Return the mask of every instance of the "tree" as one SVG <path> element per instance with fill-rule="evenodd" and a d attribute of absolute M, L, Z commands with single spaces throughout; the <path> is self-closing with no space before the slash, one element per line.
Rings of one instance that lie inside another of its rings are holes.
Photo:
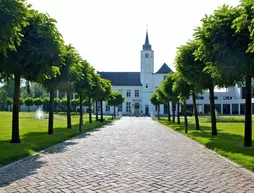
<path fill-rule="evenodd" d="M 186 109 L 186 99 L 187 101 L 189 97 L 191 92 L 192 87 L 184 78 L 181 73 L 178 72 L 174 74 L 174 81 L 175 81 L 173 86 L 173 90 L 175 93 L 179 93 L 178 97 L 180 101 L 184 104 L 184 121 L 185 133 L 189 132 L 188 131 L 188 123 Z"/>
<path fill-rule="evenodd" d="M 93 98 L 95 101 L 95 107 L 96 117 L 96 121 L 98 121 L 99 120 L 98 115 L 98 103 L 102 97 L 101 98 L 101 93 L 105 92 L 105 89 L 103 87 L 103 80 L 105 80 L 101 78 L 99 74 L 94 74 L 93 79 L 94 84 L 93 85 Z"/>
<path fill-rule="evenodd" d="M 115 107 L 112 109 L 114 109 L 113 116 L 115 119 L 116 115 L 116 106 L 118 106 L 124 102 L 125 98 L 122 94 L 121 92 L 112 92 L 110 96 L 109 97 L 108 102 L 107 100 L 108 105 Z"/>
<path fill-rule="evenodd" d="M 205 58 L 210 61 L 211 72 L 214 77 L 219 77 L 223 80 L 219 86 L 231 86 L 244 80 L 246 85 L 245 108 L 245 123 L 244 146 L 251 146 L 252 140 L 252 120 L 251 109 L 252 105 L 251 98 L 251 80 L 254 71 L 253 64 L 253 44 L 253 22 L 254 12 L 253 10 L 254 2 L 250 0 L 242 0 L 240 5 L 236 7 L 232 7 L 225 5 L 217 10 L 215 10 L 213 14 L 202 19 L 202 26 L 197 29 L 195 36 L 197 40 L 201 42 L 200 45 L 198 55 Z"/>
<path fill-rule="evenodd" d="M 30 92 L 32 97 L 37 98 L 42 98 L 46 96 L 47 96 L 47 92 L 46 91 L 41 84 L 34 82 L 32 82 L 30 88 Z"/>
<path fill-rule="evenodd" d="M 158 88 L 157 86 L 156 93 L 155 91 L 158 100 L 162 102 L 163 104 L 167 105 L 168 111 L 168 121 L 171 121 L 170 112 L 170 105 L 169 101 L 170 103 L 170 97 L 169 99 L 168 95 L 165 94 L 162 87 L 162 83 Z"/>
<path fill-rule="evenodd" d="M 103 79 L 102 78 L 101 85 L 102 83 L 102 88 L 104 88 L 99 91 L 100 93 L 99 98 L 98 98 L 100 102 L 100 106 L 101 110 L 100 108 L 101 115 L 100 122 L 103 122 L 104 121 L 103 116 L 103 101 L 107 101 L 109 98 L 112 92 L 113 92 L 111 82 L 109 80 Z"/>
<path fill-rule="evenodd" d="M 202 91 L 203 88 L 204 90 L 204 85 L 201 84 L 207 79 L 207 75 L 203 71 L 205 67 L 204 63 L 200 60 L 196 58 L 194 54 L 197 49 L 198 49 L 198 45 L 197 42 L 193 41 L 188 41 L 186 45 L 183 45 L 178 48 L 176 59 L 176 70 L 182 74 L 182 75 L 191 86 L 192 84 L 192 90 L 191 90 L 193 105 L 194 113 L 195 117 L 196 129 L 198 130 L 200 129 L 197 109 L 196 102 L 196 93 Z M 202 78 L 202 82 L 200 82 L 201 80 Z"/>
<path fill-rule="evenodd" d="M 38 109 L 40 105 L 41 106 L 43 104 L 43 100 L 40 98 L 35 98 L 34 101 L 34 105 L 38 106 L 37 107 Z"/>
<path fill-rule="evenodd" d="M 25 104 L 28 108 L 28 112 L 30 112 L 30 107 L 33 106 L 34 103 L 33 98 L 29 97 L 25 98 L 24 101 Z"/>
<path fill-rule="evenodd" d="M 0 0 L 0 54 L 2 53 L 7 56 L 7 50 L 15 50 L 17 45 L 18 46 L 19 46 L 23 37 L 21 32 L 23 28 L 29 24 L 27 20 L 27 17 L 29 17 L 29 13 L 28 8 L 31 6 L 27 5 L 27 4 L 25 0 Z M 1 73 L 1 68 L 0 71 Z"/>
<path fill-rule="evenodd" d="M 6 103 L 9 107 L 11 112 L 11 105 L 13 104 L 13 100 L 11 98 L 7 98 L 6 101 Z"/>
<path fill-rule="evenodd" d="M 167 98 L 171 101 L 172 101 L 172 106 L 174 107 L 175 105 L 178 101 L 178 94 L 173 91 L 173 85 L 175 80 L 174 79 L 175 75 L 172 73 L 170 73 L 161 84 L 160 88 L 161 90 Z M 171 121 L 175 122 L 175 111 L 173 108 L 173 120 Z M 178 117 L 178 123 L 180 119 Z M 179 112 L 178 113 L 179 115 Z"/>
<path fill-rule="evenodd" d="M 78 66 L 80 61 L 81 61 L 81 57 L 80 56 L 74 47 L 70 44 L 69 45 L 65 45 L 64 64 L 61 68 L 60 71 L 60 76 L 57 78 L 59 79 L 57 87 L 59 90 L 67 93 L 66 105 L 67 117 L 67 128 L 71 128 L 72 127 L 71 120 L 71 94 L 74 90 L 73 83 L 76 79 L 79 74 L 80 73 L 76 71 L 76 67 L 74 66 Z"/>
<path fill-rule="evenodd" d="M 177 54 L 176 59 L 176 65 L 177 69 L 182 75 L 184 79 L 188 81 L 188 83 L 192 85 L 192 92 L 193 104 L 195 107 L 194 111 L 195 115 L 196 127 L 198 130 L 199 126 L 196 105 L 196 92 L 200 92 L 202 90 L 209 90 L 210 105 L 211 121 L 212 131 L 212 135 L 217 135 L 216 115 L 215 112 L 214 91 L 214 87 L 219 84 L 223 81 L 221 78 L 212 76 L 209 69 L 210 62 L 203 53 L 202 58 L 196 53 L 200 53 L 201 42 L 196 40 L 197 41 L 190 41 L 185 45 L 180 47 Z"/>
<path fill-rule="evenodd" d="M 111 95 L 113 91 L 112 88 L 111 82 L 109 80 L 101 78 L 99 75 L 95 75 L 93 81 L 93 97 L 95 100 L 100 102 L 100 113 L 101 113 L 100 117 L 100 122 L 102 122 L 104 121 L 103 116 L 103 101 L 107 101 Z M 96 112 L 98 115 L 98 108 L 96 104 Z"/>
<path fill-rule="evenodd" d="M 79 94 L 80 114 L 80 117 L 79 132 L 81 132 L 83 127 L 83 97 L 89 89 L 90 90 L 91 90 L 92 84 L 92 77 L 91 70 L 92 70 L 90 65 L 87 61 L 83 60 L 79 62 L 81 63 L 80 64 L 75 66 L 76 72 L 79 72 L 79 74 L 77 74 L 77 78 L 73 84 L 74 84 L 75 91 Z"/>
<path fill-rule="evenodd" d="M 161 103 L 158 99 L 156 93 L 153 93 L 150 98 L 150 102 L 154 105 L 157 106 L 158 113 L 157 114 L 157 118 L 160 119 L 159 113 L 160 111 L 160 105 Z"/>
<path fill-rule="evenodd" d="M 21 45 L 17 47 L 16 51 L 12 51 L 8 52 L 8 57 L 2 58 L 1 65 L 3 68 L 3 73 L 9 75 L 13 75 L 14 79 L 13 109 L 12 128 L 12 136 L 11 143 L 20 143 L 19 130 L 19 108 L 20 86 L 20 81 L 22 76 L 29 81 L 42 81 L 47 76 L 49 72 L 54 72 L 54 74 L 57 72 L 58 68 L 56 65 L 58 62 L 61 49 L 63 42 L 62 38 L 55 25 L 56 21 L 45 14 L 41 14 L 34 10 L 29 10 L 31 17 L 26 18 L 30 25 L 23 28 L 22 33 L 24 37 L 22 40 Z"/>

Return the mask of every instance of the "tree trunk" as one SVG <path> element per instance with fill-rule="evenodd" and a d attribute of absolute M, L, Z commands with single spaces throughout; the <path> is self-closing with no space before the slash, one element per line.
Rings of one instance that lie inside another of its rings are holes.
<path fill-rule="evenodd" d="M 30 112 L 30 106 L 28 106 L 28 112 Z"/>
<path fill-rule="evenodd" d="M 198 131 L 200 129 L 199 124 L 198 112 L 197 112 L 196 97 L 195 92 L 192 92 L 193 105 L 195 118 L 196 128 Z"/>
<path fill-rule="evenodd" d="M 92 123 L 92 116 L 91 103 L 91 97 L 88 98 L 89 108 L 89 123 Z"/>
<path fill-rule="evenodd" d="M 159 103 L 157 110 L 158 108 L 157 118 L 160 119 L 160 105 Z"/>
<path fill-rule="evenodd" d="M 184 123 L 185 133 L 188 133 L 188 126 L 187 113 L 187 108 L 186 101 L 184 101 Z"/>
<path fill-rule="evenodd" d="M 213 86 L 209 88 L 210 101 L 210 105 L 211 121 L 212 131 L 212 135 L 217 135 L 217 131 L 216 120 L 215 110 L 214 97 L 214 88 Z"/>
<path fill-rule="evenodd" d="M 83 106 L 82 101 L 83 103 L 82 94 L 80 94 L 80 118 L 79 123 L 80 121 L 79 126 L 79 132 L 83 131 L 82 130 L 83 124 Z"/>
<path fill-rule="evenodd" d="M 103 122 L 103 108 L 102 104 L 103 106 L 103 101 L 100 101 L 100 106 L 101 110 L 99 111 L 101 111 L 101 115 L 100 122 Z"/>
<path fill-rule="evenodd" d="M 178 124 L 180 124 L 180 111 L 179 113 L 180 109 L 180 104 L 178 100 L 177 103 L 177 114 Z"/>
<path fill-rule="evenodd" d="M 175 105 L 176 104 L 172 103 L 172 112 L 173 110 L 172 115 L 173 117 L 172 122 L 175 123 Z"/>
<path fill-rule="evenodd" d="M 20 100 L 19 102 L 20 94 L 20 79 L 21 79 L 20 75 L 15 74 L 14 77 L 14 91 L 13 100 L 12 117 L 12 136 L 11 143 L 20 143 L 19 126 L 19 106 Z"/>
<path fill-rule="evenodd" d="M 71 119 L 71 103 L 70 102 L 71 98 L 71 94 L 69 90 L 67 92 L 67 128 L 71 129 L 72 128 Z"/>
<path fill-rule="evenodd" d="M 168 111 L 168 121 L 171 121 L 170 108 L 170 102 L 167 103 Z"/>
<path fill-rule="evenodd" d="M 48 135 L 52 135 L 53 133 L 53 122 L 54 116 L 53 118 L 54 103 L 54 89 L 51 89 L 50 92 L 50 96 L 49 107 L 49 111 L 48 126 Z"/>
<path fill-rule="evenodd" d="M 114 118 L 116 118 L 116 108 L 114 104 Z"/>
<path fill-rule="evenodd" d="M 249 147 L 253 146 L 252 145 L 252 109 L 252 94 L 251 79 L 252 79 L 250 75 L 248 73 L 245 78 L 246 85 L 245 102 L 245 124 L 244 141 L 244 146 Z"/>
<path fill-rule="evenodd" d="M 98 121 L 98 101 L 96 99 L 95 103 L 96 115 L 96 121 Z"/>

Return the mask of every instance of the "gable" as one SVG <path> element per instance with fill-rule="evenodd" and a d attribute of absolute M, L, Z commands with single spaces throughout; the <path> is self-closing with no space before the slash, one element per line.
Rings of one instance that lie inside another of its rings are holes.
<path fill-rule="evenodd" d="M 167 73 L 173 72 L 165 62 L 161 67 L 156 73 L 157 74 L 169 74 Z"/>

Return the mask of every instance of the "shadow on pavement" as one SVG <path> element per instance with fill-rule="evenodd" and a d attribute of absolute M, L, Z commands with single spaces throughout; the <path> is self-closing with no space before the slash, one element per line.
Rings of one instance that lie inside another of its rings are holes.
<path fill-rule="evenodd" d="M 1 153 L 6 156 L 2 156 L 2 162 L 0 159 L 0 165 L 4 165 L 16 160 L 29 156 L 31 152 L 39 151 L 45 149 L 45 153 L 43 150 L 43 154 L 51 154 L 62 153 L 66 151 L 68 146 L 74 145 L 78 143 L 75 139 L 84 139 L 88 137 L 93 133 L 99 131 L 103 128 L 115 124 L 108 121 L 104 121 L 108 124 L 101 127 L 100 123 L 96 122 L 90 125 L 88 124 L 84 124 L 84 128 L 81 134 L 77 136 L 78 129 L 78 125 L 73 125 L 73 127 L 68 135 L 63 135 L 67 133 L 63 131 L 68 128 L 54 128 L 54 133 L 52 136 L 48 136 L 47 132 L 30 132 L 22 135 L 21 144 L 10 144 L 8 140 L 0 141 Z M 20 162 L 16 164 L 0 168 L 0 187 L 8 186 L 10 184 L 16 181 L 34 174 L 38 172 L 36 170 L 43 166 L 46 163 L 39 160 L 40 156 L 37 155 Z M 96 123 L 99 128 L 93 129 Z M 11 155 L 9 151 L 13 151 Z M 71 137 L 75 137 L 74 139 Z"/>
<path fill-rule="evenodd" d="M 25 161 L 6 168 L 7 169 L 0 170 L 0 187 L 4 187 L 20 179 L 22 179 L 37 173 L 36 170 L 46 163 L 41 162 L 43 161 L 38 160 L 40 156 L 36 156 L 29 159 L 30 160 L 25 160 Z"/>

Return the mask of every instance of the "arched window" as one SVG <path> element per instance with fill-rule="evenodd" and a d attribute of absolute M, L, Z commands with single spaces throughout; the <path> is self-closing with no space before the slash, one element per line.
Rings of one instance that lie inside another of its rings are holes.
<path fill-rule="evenodd" d="M 145 58 L 149 58 L 149 54 L 147 52 L 145 55 Z"/>

